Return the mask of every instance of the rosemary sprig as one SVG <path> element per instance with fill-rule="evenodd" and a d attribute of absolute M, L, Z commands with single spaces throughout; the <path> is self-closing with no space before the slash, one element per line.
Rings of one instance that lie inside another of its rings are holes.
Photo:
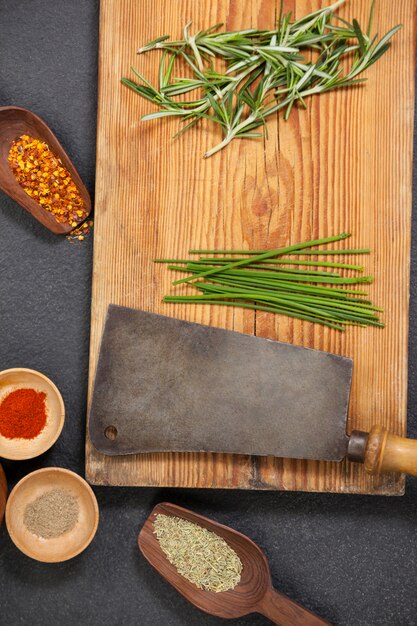
<path fill-rule="evenodd" d="M 233 139 L 258 137 L 264 134 L 258 130 L 266 125 L 266 119 L 282 109 L 287 120 L 295 104 L 306 108 L 306 98 L 338 88 L 348 87 L 365 81 L 360 76 L 390 48 L 390 40 L 401 26 L 395 26 L 378 41 L 377 36 L 371 37 L 372 19 L 375 0 L 372 4 L 367 28 L 365 32 L 355 19 L 350 23 L 334 14 L 344 0 L 339 0 L 330 6 L 293 21 L 290 13 L 284 14 L 281 8 L 278 24 L 271 30 L 250 29 L 239 31 L 220 31 L 221 23 L 191 35 L 191 22 L 185 26 L 183 40 L 170 40 L 168 34 L 153 40 L 139 49 L 139 54 L 158 49 L 163 52 L 159 67 L 159 84 L 155 87 L 141 74 L 132 68 L 137 80 L 122 78 L 122 82 L 144 98 L 158 106 L 159 110 L 144 116 L 142 121 L 172 116 L 180 117 L 184 124 L 177 135 L 187 130 L 202 119 L 207 119 L 221 127 L 223 140 L 207 152 L 204 157 L 209 157 L 229 144 Z M 175 77 L 173 69 L 182 66 L 189 68 L 183 76 Z M 219 61 L 226 64 L 226 69 L 219 69 Z"/>
<path fill-rule="evenodd" d="M 344 234 L 297 244 L 276 250 L 244 252 L 245 258 L 238 257 L 243 251 L 227 250 L 228 257 L 203 257 L 205 253 L 220 254 L 219 250 L 193 250 L 192 254 L 200 254 L 199 259 L 155 259 L 155 263 L 167 263 L 170 270 L 189 274 L 186 278 L 174 281 L 173 285 L 190 283 L 201 293 L 193 295 L 168 295 L 163 298 L 165 302 L 184 303 L 217 304 L 271 312 L 322 324 L 338 330 L 344 330 L 348 325 L 384 327 L 377 314 L 384 310 L 375 306 L 366 298 L 367 293 L 353 286 L 372 283 L 373 279 L 369 276 L 342 276 L 339 272 L 310 269 L 311 266 L 339 269 L 348 269 L 351 273 L 363 271 L 363 267 L 346 263 L 316 261 L 287 258 L 291 255 L 297 255 L 335 253 L 349 255 L 369 253 L 368 249 L 311 250 L 318 246 L 347 239 L 350 235 Z M 283 267 L 279 264 L 298 266 L 294 268 Z"/>

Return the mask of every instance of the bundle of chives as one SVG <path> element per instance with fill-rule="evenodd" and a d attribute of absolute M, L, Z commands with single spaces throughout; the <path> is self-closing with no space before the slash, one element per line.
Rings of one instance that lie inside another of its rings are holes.
<path fill-rule="evenodd" d="M 199 259 L 155 259 L 156 263 L 167 263 L 170 270 L 188 273 L 187 277 L 174 281 L 172 285 L 191 284 L 201 293 L 193 295 L 164 296 L 164 302 L 213 304 L 238 307 L 283 314 L 288 316 L 321 324 L 342 331 L 349 325 L 384 327 L 377 314 L 383 311 L 366 298 L 367 293 L 350 286 L 370 283 L 374 280 L 369 276 L 357 276 L 363 269 L 362 265 L 328 261 L 312 260 L 312 256 L 340 254 L 348 255 L 369 254 L 369 249 L 331 249 L 317 250 L 312 248 L 348 238 L 350 234 L 344 234 L 297 244 L 279 249 L 266 251 L 258 250 L 249 251 L 239 250 L 191 250 L 190 254 L 199 254 Z M 345 269 L 355 272 L 355 276 L 344 277 L 336 271 L 322 270 L 317 268 Z M 308 255 L 308 260 L 288 258 L 294 255 Z"/>

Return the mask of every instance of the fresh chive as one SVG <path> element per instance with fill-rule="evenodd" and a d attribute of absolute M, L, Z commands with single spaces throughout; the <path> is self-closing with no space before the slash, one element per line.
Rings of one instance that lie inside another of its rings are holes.
<path fill-rule="evenodd" d="M 275 306 L 264 306 L 256 304 L 231 301 L 220 301 L 207 299 L 202 302 L 201 300 L 196 300 L 196 297 L 178 296 L 174 297 L 166 296 L 164 298 L 164 302 L 194 304 L 208 304 L 223 305 L 249 309 L 254 310 L 258 310 L 275 313 L 281 313 L 291 317 L 325 325 L 340 331 L 345 331 L 344 325 L 337 325 L 329 322 L 318 317 L 303 315 L 299 313 L 295 313 L 286 309 L 281 309 Z"/>
<path fill-rule="evenodd" d="M 266 277 L 274 277 L 275 274 L 277 278 L 285 274 L 287 276 L 291 274 L 296 277 L 306 275 L 310 277 L 315 276 L 335 277 L 336 278 L 340 277 L 339 273 L 325 271 L 301 269 L 285 268 L 274 266 L 269 266 L 261 262 L 258 264 L 250 264 L 251 268 L 260 270 L 257 275 L 263 275 Z M 215 266 L 221 266 L 224 264 L 213 262 L 215 263 L 201 263 L 192 261 L 187 263 L 186 269 L 194 269 L 201 270 L 203 266 L 210 270 Z M 226 264 L 231 263 L 228 260 Z M 238 269 L 237 272 L 243 271 Z"/>
<path fill-rule="evenodd" d="M 324 255 L 334 255 L 341 254 L 345 255 L 366 254 L 370 254 L 371 250 L 369 249 L 328 249 L 324 250 L 305 250 L 301 253 L 296 251 L 286 253 L 289 255 L 315 255 L 319 256 Z M 189 250 L 189 254 L 201 254 L 244 255 L 257 255 L 262 254 L 263 250 L 214 250 L 195 249 Z"/>
<path fill-rule="evenodd" d="M 340 269 L 348 269 L 362 272 L 364 268 L 360 265 L 334 262 L 317 261 L 294 259 L 268 259 L 270 260 L 258 262 L 260 264 L 253 267 L 267 267 L 277 265 L 297 265 L 317 267 L 326 267 Z M 228 257 L 224 258 L 208 257 L 200 257 L 200 259 L 191 262 L 195 264 L 205 265 L 209 264 L 213 265 L 224 265 L 232 261 L 238 261 L 243 259 Z M 189 259 L 155 259 L 152 261 L 156 263 L 175 264 L 188 264 L 190 261 Z"/>
<path fill-rule="evenodd" d="M 341 301 L 336 299 L 322 298 L 321 297 L 287 293 L 277 290 L 273 293 L 279 293 L 280 298 L 290 301 L 297 301 L 309 303 L 317 302 L 331 308 L 337 308 L 349 310 L 354 310 L 366 314 L 373 311 L 383 311 L 382 309 L 371 305 L 361 303 L 357 301 Z M 209 284 L 202 284 L 197 286 L 200 290 L 216 292 L 231 293 L 237 293 L 245 289 L 243 287 L 237 288 L 230 287 L 224 288 Z M 255 293 L 271 296 L 270 292 L 258 288 Z"/>
<path fill-rule="evenodd" d="M 277 259 L 273 257 L 292 254 L 301 256 L 313 251 L 310 248 L 345 239 L 351 235 L 342 234 L 267 251 L 254 251 L 243 258 L 238 256 L 242 251 L 227 250 L 227 257 L 202 257 L 196 260 L 184 259 L 155 259 L 155 263 L 167 263 L 169 270 L 188 274 L 186 278 L 174 281 L 172 285 L 190 284 L 199 291 L 200 295 L 165 296 L 164 301 L 172 303 L 201 303 L 240 307 L 260 311 L 271 312 L 325 325 L 338 330 L 344 330 L 347 325 L 384 327 L 378 316 L 383 310 L 366 298 L 367 292 L 358 289 L 356 285 L 369 284 L 374 280 L 371 276 L 355 275 L 346 277 L 335 272 L 310 269 L 305 260 L 297 259 Z M 359 273 L 363 271 L 363 267 L 347 263 L 325 263 L 327 267 Z M 278 262 L 288 265 L 306 265 L 302 270 L 280 266 Z M 358 250 L 337 250 L 346 255 L 356 254 Z M 320 267 L 323 262 L 310 261 L 309 265 Z M 315 255 L 334 251 L 326 250 L 314 250 Z M 368 249 L 361 249 L 359 253 L 369 253 Z M 208 253 L 217 254 L 222 252 L 215 250 Z"/>
<path fill-rule="evenodd" d="M 270 30 L 252 29 L 237 31 L 220 31 L 221 23 L 191 35 L 191 21 L 185 26 L 183 39 L 171 41 L 168 35 L 160 36 L 138 49 L 139 54 L 154 50 L 162 51 L 163 56 L 159 66 L 159 83 L 156 88 L 143 75 L 132 68 L 137 82 L 122 77 L 124 84 L 159 108 L 156 112 L 143 116 L 142 121 L 172 116 L 179 117 L 185 123 L 176 136 L 205 118 L 221 127 L 223 137 L 219 144 L 210 149 L 204 156 L 212 156 L 235 139 L 259 137 L 267 133 L 267 117 L 282 110 L 286 121 L 295 105 L 305 108 L 307 97 L 332 90 L 356 85 L 365 79 L 357 77 L 364 72 L 390 48 L 391 39 L 401 26 L 393 27 L 379 41 L 370 35 L 375 4 L 373 0 L 366 30 L 355 19 L 351 23 L 335 14 L 345 0 L 338 1 L 296 20 L 281 11 L 276 27 Z M 174 67 L 181 58 L 182 62 L 182 76 L 174 77 Z"/>
<path fill-rule="evenodd" d="M 270 259 L 268 260 L 259 262 L 259 266 L 264 265 L 298 265 L 322 267 L 326 267 L 340 269 L 349 269 L 363 272 L 363 266 L 351 264 L 334 262 L 304 260 L 294 259 Z M 202 257 L 196 262 L 203 263 L 201 262 L 210 263 L 225 264 L 234 260 L 242 260 L 238 258 L 233 259 L 232 257 L 220 259 L 215 257 Z"/>
<path fill-rule="evenodd" d="M 325 287 L 314 284 L 312 285 L 308 285 L 297 282 L 277 280 L 270 281 L 266 279 L 262 279 L 262 284 L 265 288 L 269 286 L 272 290 L 277 288 L 289 291 L 316 293 L 324 293 L 330 297 L 348 297 L 347 294 L 354 294 L 362 296 L 368 296 L 367 292 L 359 291 L 353 289 Z M 233 275 L 228 277 L 228 280 L 231 284 L 232 281 L 237 284 L 253 284 L 260 285 L 260 280 L 248 274 L 245 276 Z M 183 272 L 188 271 L 197 275 L 197 271 L 187 270 L 182 267 L 172 266 L 168 266 L 168 269 Z M 211 277 L 210 282 L 219 282 L 219 277 L 217 274 L 215 278 Z M 221 279 L 224 281 L 227 279 L 223 278 Z"/>
<path fill-rule="evenodd" d="M 343 240 L 351 236 L 349 233 L 344 233 L 334 236 L 311 241 L 304 243 L 300 243 L 284 248 L 269 251 L 265 251 L 258 255 L 253 256 L 251 259 L 246 259 L 229 263 L 222 268 L 213 268 L 193 277 L 182 279 L 173 283 L 174 285 L 192 281 L 198 278 L 204 277 L 215 274 L 221 271 L 225 271 L 231 269 L 248 265 L 254 262 L 257 262 L 292 252 L 301 250 L 305 248 L 310 248 L 314 246 L 322 245 L 333 242 Z"/>

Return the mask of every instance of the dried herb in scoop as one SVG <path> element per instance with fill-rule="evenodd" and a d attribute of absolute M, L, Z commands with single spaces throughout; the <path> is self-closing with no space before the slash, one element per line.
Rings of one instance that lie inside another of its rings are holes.
<path fill-rule="evenodd" d="M 314 249 L 325 244 L 345 240 L 350 234 L 343 234 L 296 244 L 279 249 L 265 251 L 229 250 L 191 250 L 190 254 L 199 254 L 199 259 L 155 259 L 156 263 L 167 263 L 170 270 L 188 273 L 187 277 L 174 281 L 172 285 L 192 284 L 201 294 L 164 296 L 164 301 L 174 303 L 213 304 L 245 308 L 276 313 L 320 324 L 342 331 L 349 325 L 384 327 L 377 314 L 384 310 L 374 306 L 363 289 L 359 290 L 355 286 L 373 283 L 373 277 L 360 275 L 363 270 L 361 265 L 335 261 L 312 259 L 313 255 L 346 255 L 368 254 L 370 249 Z M 349 275 L 341 275 L 338 269 L 349 270 Z M 294 255 L 300 256 L 307 255 L 307 259 L 293 259 Z"/>
<path fill-rule="evenodd" d="M 364 30 L 355 19 L 350 23 L 334 13 L 345 0 L 339 0 L 330 6 L 293 21 L 291 13 L 284 14 L 282 8 L 277 23 L 270 30 L 250 29 L 228 32 L 220 31 L 221 23 L 193 34 L 190 30 L 191 22 L 185 26 L 183 39 L 173 40 L 166 34 L 139 48 L 139 54 L 154 50 L 163 51 L 159 66 L 159 83 L 153 86 L 143 75 L 133 68 L 136 79 L 121 78 L 123 83 L 157 106 L 160 110 L 144 116 L 142 120 L 176 116 L 185 123 L 179 134 L 204 118 L 222 127 L 223 140 L 205 153 L 205 157 L 209 157 L 229 144 L 233 139 L 260 137 L 259 127 L 266 127 L 267 117 L 282 109 L 287 120 L 293 107 L 298 104 L 305 108 L 307 97 L 339 88 L 353 86 L 366 80 L 359 76 L 384 54 L 391 45 L 389 40 L 402 26 L 395 26 L 380 39 L 371 35 L 374 1 L 367 26 Z"/>
<path fill-rule="evenodd" d="M 180 574 L 198 587 L 209 591 L 222 592 L 232 589 L 241 581 L 242 563 L 235 551 L 229 546 L 225 540 L 216 534 L 190 521 L 174 516 L 158 514 L 154 522 L 154 532 L 163 551 L 170 563 L 174 565 Z"/>

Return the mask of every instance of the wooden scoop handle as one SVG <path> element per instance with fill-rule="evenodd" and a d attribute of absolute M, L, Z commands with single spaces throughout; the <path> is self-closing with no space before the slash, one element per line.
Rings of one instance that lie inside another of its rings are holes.
<path fill-rule="evenodd" d="M 283 626 L 329 626 L 330 623 L 322 619 L 303 607 L 277 591 L 271 587 L 266 593 L 259 604 L 257 606 L 256 611 L 268 618 L 274 623 Z"/>
<path fill-rule="evenodd" d="M 365 470 L 371 474 L 375 474 L 387 472 L 399 472 L 414 476 L 417 476 L 417 440 L 409 439 L 393 434 L 381 426 L 374 426 L 369 433 L 365 450 L 364 459 Z"/>

